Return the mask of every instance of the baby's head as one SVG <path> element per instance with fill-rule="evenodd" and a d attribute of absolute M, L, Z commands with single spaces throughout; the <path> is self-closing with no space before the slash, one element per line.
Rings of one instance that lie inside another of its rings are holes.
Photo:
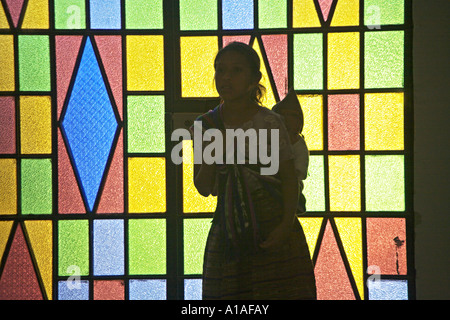
<path fill-rule="evenodd" d="M 276 104 L 271 110 L 281 115 L 285 120 L 285 124 L 289 134 L 301 134 L 303 129 L 304 123 L 303 113 L 295 91 L 291 89 L 284 99 Z"/>

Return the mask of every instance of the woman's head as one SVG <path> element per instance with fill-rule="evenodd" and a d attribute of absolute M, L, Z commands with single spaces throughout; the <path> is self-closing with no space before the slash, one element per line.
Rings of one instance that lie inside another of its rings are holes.
<path fill-rule="evenodd" d="M 247 94 L 253 102 L 260 104 L 265 92 L 265 88 L 260 82 L 262 76 L 260 70 L 260 60 L 258 55 L 254 49 L 244 43 L 238 42 L 232 42 L 219 51 L 214 62 L 216 87 L 222 99 L 224 100 L 241 97 Z"/>

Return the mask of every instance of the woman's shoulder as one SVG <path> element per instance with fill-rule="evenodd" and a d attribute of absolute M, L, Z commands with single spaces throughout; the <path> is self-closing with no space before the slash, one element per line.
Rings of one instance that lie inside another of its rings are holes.
<path fill-rule="evenodd" d="M 261 107 L 261 108 L 258 114 L 259 121 L 265 124 L 264 126 L 266 127 L 273 128 L 279 128 L 283 125 L 283 121 L 280 115 L 271 110 L 266 107 Z"/>

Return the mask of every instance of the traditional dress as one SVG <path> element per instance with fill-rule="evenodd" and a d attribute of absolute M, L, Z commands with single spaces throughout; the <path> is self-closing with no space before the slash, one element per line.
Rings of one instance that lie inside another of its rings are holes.
<path fill-rule="evenodd" d="M 261 164 L 217 164 L 217 175 L 218 203 L 208 237 L 204 255 L 203 278 L 203 299 L 316 299 L 315 279 L 310 255 L 303 231 L 299 222 L 295 219 L 286 241 L 277 248 L 263 250 L 258 246 L 280 222 L 284 213 L 281 192 L 281 183 L 277 175 L 270 176 L 260 175 Z M 294 158 L 288 135 L 280 116 L 265 108 L 261 108 L 250 120 L 240 127 L 244 130 L 249 128 L 260 129 L 279 129 L 279 162 Z M 223 123 L 220 106 L 197 118 L 202 122 L 203 131 L 214 127 L 223 131 L 231 127 Z"/>

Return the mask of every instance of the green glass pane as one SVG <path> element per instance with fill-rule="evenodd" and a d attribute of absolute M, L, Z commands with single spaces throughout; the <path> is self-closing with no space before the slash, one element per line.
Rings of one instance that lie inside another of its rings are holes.
<path fill-rule="evenodd" d="M 89 274 L 89 226 L 87 220 L 60 220 L 58 223 L 58 274 L 61 276 L 76 276 L 78 275 L 83 276 Z"/>
<path fill-rule="evenodd" d="M 316 34 L 313 33 L 309 34 L 294 34 L 294 88 L 300 90 L 323 89 L 323 45 L 322 34 Z"/>
<path fill-rule="evenodd" d="M 23 214 L 52 214 L 52 164 L 50 159 L 23 159 L 21 162 L 21 206 Z"/>
<path fill-rule="evenodd" d="M 51 87 L 50 74 L 50 62 L 49 37 L 41 35 L 18 35 L 19 59 L 19 76 L 20 90 L 25 91 L 50 91 Z"/>
<path fill-rule="evenodd" d="M 365 88 L 400 88 L 404 86 L 404 31 L 374 31 L 365 33 Z"/>
<path fill-rule="evenodd" d="M 325 211 L 325 198 L 324 175 L 324 160 L 323 156 L 319 155 L 311 155 L 309 159 L 308 174 L 307 178 L 304 182 L 304 186 L 303 193 L 306 199 L 306 206 L 307 212 L 318 211 Z"/>
<path fill-rule="evenodd" d="M 366 211 L 405 211 L 405 194 L 404 155 L 371 155 L 365 157 L 365 177 L 366 199 Z"/>
<path fill-rule="evenodd" d="M 204 252 L 207 238 L 211 224 L 211 219 L 184 219 L 184 274 L 201 274 L 202 272 Z"/>
<path fill-rule="evenodd" d="M 179 0 L 180 26 L 180 30 L 217 30 L 218 26 L 217 0 Z"/>
<path fill-rule="evenodd" d="M 287 28 L 287 5 L 286 0 L 259 0 L 258 4 L 259 16 L 259 28 Z"/>
<path fill-rule="evenodd" d="M 128 99 L 127 109 L 128 113 L 128 151 L 134 153 L 138 153 L 142 152 L 153 153 L 165 152 L 165 133 L 164 100 L 164 96 L 129 96 Z"/>
<path fill-rule="evenodd" d="M 85 23 L 86 19 L 85 10 L 85 0 L 54 0 L 55 22 L 55 29 L 85 29 L 86 25 Z"/>
<path fill-rule="evenodd" d="M 131 219 L 128 226 L 129 255 L 129 273 L 134 275 L 151 274 L 166 274 L 166 221 L 163 219 Z"/>
<path fill-rule="evenodd" d="M 163 29 L 163 0 L 126 0 L 125 3 L 126 28 L 131 29 Z"/>
<path fill-rule="evenodd" d="M 404 24 L 404 0 L 365 0 L 364 5 L 364 24 L 368 26 L 373 29 L 379 29 L 381 25 L 396 24 Z"/>

